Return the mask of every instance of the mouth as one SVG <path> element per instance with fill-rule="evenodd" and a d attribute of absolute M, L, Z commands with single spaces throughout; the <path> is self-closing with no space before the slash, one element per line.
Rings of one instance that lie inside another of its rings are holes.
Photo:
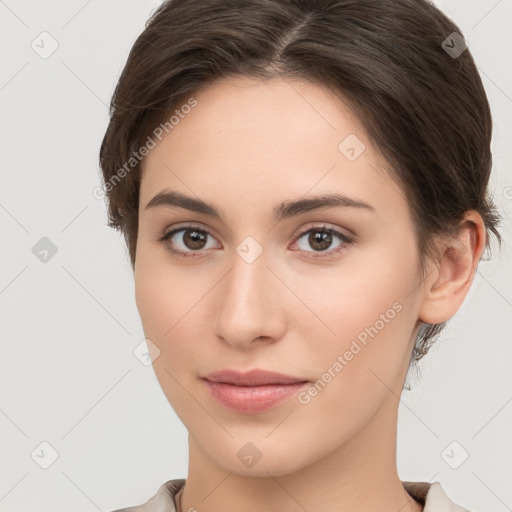
<path fill-rule="evenodd" d="M 311 383 L 306 379 L 263 370 L 256 369 L 243 373 L 233 370 L 224 370 L 212 373 L 202 378 L 212 396 L 220 405 L 237 412 L 248 414 L 255 414 L 265 411 L 282 403 L 296 394 L 304 387 Z"/>
<path fill-rule="evenodd" d="M 259 369 L 255 369 L 245 372 L 241 372 L 230 369 L 223 370 L 211 373 L 203 377 L 205 379 L 211 382 L 217 382 L 241 386 L 255 386 L 272 385 L 295 384 L 301 382 L 308 382 L 308 379 L 291 376 L 275 372 Z"/>

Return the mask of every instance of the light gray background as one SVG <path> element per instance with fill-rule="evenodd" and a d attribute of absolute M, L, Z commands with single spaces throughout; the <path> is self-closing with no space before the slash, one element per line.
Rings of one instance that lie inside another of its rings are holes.
<path fill-rule="evenodd" d="M 1 387 L 0 406 L 1 448 L 0 511 L 105 511 L 146 501 L 167 479 L 187 477 L 187 432 L 167 402 L 150 367 L 144 366 L 132 352 L 145 339 L 134 300 L 133 278 L 122 236 L 107 228 L 105 203 L 94 198 L 91 191 L 99 184 L 98 150 L 108 121 L 107 106 L 130 48 L 159 1 L 93 0 L 56 1 L 0 0 L 1 72 L 0 76 L 2 181 L 0 201 L 1 247 L 0 302 L 2 307 L 0 370 Z M 413 380 L 414 389 L 403 394 L 399 420 L 398 464 L 402 480 L 441 481 L 450 498 L 474 511 L 504 511 L 512 508 L 512 436 L 512 391 L 510 383 L 512 298 L 510 265 L 512 192 L 511 159 L 511 113 L 512 109 L 511 38 L 512 0 L 446 0 L 437 3 L 461 26 L 482 75 L 494 115 L 492 190 L 506 221 L 502 229 L 505 240 L 501 254 L 494 245 L 493 260 L 482 263 L 468 298 L 424 363 L 420 380 Z M 45 60 L 30 46 L 39 42 L 45 30 L 59 43 L 55 52 Z M 44 264 L 31 251 L 42 237 L 50 238 L 58 252 Z M 40 443 L 48 442 L 59 456 L 47 470 L 39 466 L 50 461 L 52 449 Z M 470 457 L 456 469 L 450 468 L 461 461 L 466 450 Z"/>

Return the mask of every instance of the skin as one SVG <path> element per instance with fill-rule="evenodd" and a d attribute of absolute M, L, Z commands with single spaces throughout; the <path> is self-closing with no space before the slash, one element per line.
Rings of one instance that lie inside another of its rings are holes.
<path fill-rule="evenodd" d="M 423 508 L 405 492 L 396 470 L 396 436 L 398 404 L 420 322 L 439 323 L 452 317 L 465 299 L 484 246 L 485 234 L 480 214 L 470 210 L 459 236 L 439 239 L 439 258 L 428 261 L 427 278 L 422 277 L 409 207 L 403 191 L 386 173 L 383 162 L 358 119 L 339 97 L 311 82 L 276 80 L 262 81 L 238 77 L 211 85 L 194 96 L 199 104 L 152 149 L 143 162 L 135 270 L 136 301 L 146 337 L 155 345 L 153 367 L 166 397 L 189 432 L 189 472 L 181 498 L 183 510 L 238 512 L 243 511 L 417 511 Z M 260 367 L 317 382 L 365 328 L 372 326 L 397 302 L 402 308 L 306 405 L 294 397 L 265 412 L 249 415 L 227 410 L 211 397 L 200 376 L 229 367 L 244 371 Z M 272 209 L 281 202 L 335 192 L 369 203 L 374 208 L 329 207 L 273 222 Z M 148 202 L 165 188 L 213 203 L 226 215 L 222 220 L 178 207 L 160 206 L 144 209 Z M 188 222 L 209 233 L 202 247 L 188 244 L 183 230 L 166 241 L 157 241 L 165 233 Z M 325 225 L 353 238 L 353 243 L 345 245 L 335 234 L 325 250 L 308 241 L 309 229 L 320 230 Z M 367 148 L 352 162 L 337 147 L 350 134 L 356 134 Z M 262 253 L 250 264 L 237 253 L 237 247 L 249 235 L 261 246 Z M 252 442 L 262 456 L 251 468 L 243 464 L 236 454 L 247 442 Z M 196 254 L 194 258 L 173 255 L 168 248 L 173 247 Z"/>

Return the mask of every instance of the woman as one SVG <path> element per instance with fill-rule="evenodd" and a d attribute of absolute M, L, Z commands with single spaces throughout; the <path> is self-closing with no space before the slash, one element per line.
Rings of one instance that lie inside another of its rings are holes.
<path fill-rule="evenodd" d="M 396 433 L 399 399 L 410 366 L 420 359 L 464 301 L 491 233 L 499 239 L 497 211 L 487 192 L 491 163 L 491 115 L 481 80 L 458 27 L 425 0 L 171 0 L 163 3 L 150 19 L 131 52 L 112 99 L 111 119 L 99 153 L 112 226 L 125 235 L 135 279 L 136 299 L 155 373 L 167 398 L 189 432 L 189 466 L 187 479 L 168 480 L 146 504 L 122 511 L 341 510 L 355 512 L 366 510 L 413 511 L 464 510 L 449 499 L 440 483 L 401 482 L 396 469 Z"/>

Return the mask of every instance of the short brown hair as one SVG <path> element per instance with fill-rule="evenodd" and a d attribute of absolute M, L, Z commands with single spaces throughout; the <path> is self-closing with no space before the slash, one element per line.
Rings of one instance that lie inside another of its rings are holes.
<path fill-rule="evenodd" d="M 426 256 L 432 254 L 434 235 L 455 233 L 466 210 L 478 210 L 485 224 L 487 250 L 491 231 L 502 242 L 497 228 L 500 217 L 487 190 L 491 169 L 490 147 L 492 124 L 490 109 L 478 71 L 458 27 L 428 0 L 166 0 L 156 9 L 133 46 L 114 92 L 110 106 L 110 121 L 102 142 L 99 156 L 108 203 L 109 226 L 122 231 L 128 247 L 132 268 L 135 266 L 141 165 L 135 158 L 127 170 L 126 164 L 150 136 L 186 98 L 218 80 L 238 75 L 263 79 L 285 78 L 311 81 L 335 91 L 356 112 L 372 141 L 390 165 L 389 173 L 401 186 L 407 197 L 415 227 L 415 235 L 423 270 Z M 422 326 L 412 358 L 419 361 L 444 328 L 444 324 Z"/>

